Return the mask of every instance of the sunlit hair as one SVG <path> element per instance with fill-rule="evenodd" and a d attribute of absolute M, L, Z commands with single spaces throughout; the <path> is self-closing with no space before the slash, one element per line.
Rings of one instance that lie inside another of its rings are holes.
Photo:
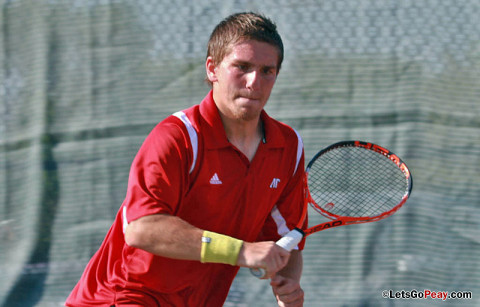
<path fill-rule="evenodd" d="M 237 44 L 246 40 L 254 40 L 267 43 L 275 46 L 278 50 L 279 58 L 278 56 L 277 74 L 283 61 L 284 52 L 283 43 L 281 38 L 277 31 L 277 27 L 271 20 L 264 16 L 253 12 L 247 12 L 245 13 L 239 13 L 231 15 L 223 20 L 216 26 L 211 35 L 208 43 L 207 54 L 207 59 L 210 55 L 217 66 L 231 50 L 232 46 Z M 212 84 L 207 77 L 206 82 Z"/>

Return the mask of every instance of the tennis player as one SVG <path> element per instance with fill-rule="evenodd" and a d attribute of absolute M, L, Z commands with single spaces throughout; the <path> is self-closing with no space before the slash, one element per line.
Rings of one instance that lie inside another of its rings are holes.
<path fill-rule="evenodd" d="M 132 163 L 126 197 L 113 224 L 100 248 L 89 262 L 80 280 L 66 301 L 66 306 L 222 306 L 239 267 L 262 268 L 266 271 L 279 306 L 303 306 L 303 291 L 300 286 L 303 240 L 293 252 L 288 252 L 274 243 L 295 226 L 301 217 L 303 198 L 304 157 L 302 140 L 293 129 L 269 117 L 264 109 L 279 72 L 283 59 L 283 45 L 274 23 L 264 16 L 253 13 L 241 13 L 229 16 L 216 26 L 210 37 L 206 61 L 206 79 L 212 88 L 200 104 L 170 116 L 158 124 L 147 137 Z"/>

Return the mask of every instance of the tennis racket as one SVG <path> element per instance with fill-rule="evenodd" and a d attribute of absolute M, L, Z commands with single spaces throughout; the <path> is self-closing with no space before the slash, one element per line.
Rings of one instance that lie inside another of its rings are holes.
<path fill-rule="evenodd" d="M 378 221 L 395 213 L 407 200 L 411 193 L 413 183 L 411 174 L 406 164 L 396 155 L 387 149 L 372 143 L 360 141 L 343 141 L 331 145 L 318 152 L 307 165 L 305 173 L 305 202 L 301 219 L 295 228 L 275 243 L 289 251 L 295 248 L 303 238 L 316 232 L 340 226 Z M 301 229 L 307 215 L 309 204 L 317 212 L 332 220 L 306 229 Z M 252 274 L 260 278 L 264 277 L 266 272 L 261 268 L 251 270 Z"/>

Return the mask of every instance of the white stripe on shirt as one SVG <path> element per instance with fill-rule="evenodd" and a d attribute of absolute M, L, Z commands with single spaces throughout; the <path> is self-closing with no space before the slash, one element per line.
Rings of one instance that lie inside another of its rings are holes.
<path fill-rule="evenodd" d="M 289 232 L 290 232 L 290 230 L 287 226 L 285 218 L 282 215 L 276 205 L 274 207 L 271 212 L 271 216 L 275 222 L 277 226 L 278 232 L 279 235 L 283 237 L 284 236 Z M 297 246 L 293 249 L 298 250 L 298 246 Z"/>
<path fill-rule="evenodd" d="M 295 174 L 298 168 L 299 163 L 301 159 L 303 150 L 303 141 L 299 133 L 294 129 L 294 130 L 296 134 L 298 139 L 297 148 L 296 164 L 295 167 L 293 174 Z"/>
<path fill-rule="evenodd" d="M 127 213 L 127 209 L 125 205 L 124 204 L 122 213 L 123 221 L 123 231 L 125 234 L 126 230 L 126 229 L 128 225 Z"/>
<path fill-rule="evenodd" d="M 198 153 L 198 137 L 196 132 L 192 124 L 189 119 L 184 112 L 180 111 L 173 114 L 173 115 L 180 119 L 184 124 L 187 129 L 190 138 L 191 146 L 192 144 L 193 160 L 189 171 L 191 174 L 195 167 L 196 162 Z"/>
<path fill-rule="evenodd" d="M 283 236 L 287 234 L 290 230 L 287 226 L 286 221 L 277 207 L 275 205 L 271 212 L 271 216 L 275 222 L 277 226 L 277 231 L 279 235 L 283 237 Z M 302 156 L 303 150 L 303 142 L 301 137 L 299 133 L 294 129 L 298 139 L 297 146 L 297 151 L 295 168 L 292 177 L 296 172 L 298 168 Z M 294 248 L 298 250 L 298 246 Z"/>

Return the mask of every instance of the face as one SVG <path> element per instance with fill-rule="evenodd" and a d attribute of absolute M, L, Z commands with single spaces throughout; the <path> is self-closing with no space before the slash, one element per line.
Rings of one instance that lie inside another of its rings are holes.
<path fill-rule="evenodd" d="M 267 43 L 254 40 L 248 40 L 236 44 L 232 46 L 230 51 L 219 64 L 215 64 L 209 56 L 206 61 L 207 77 L 212 83 L 214 100 L 221 114 L 231 119 L 239 121 L 245 121 L 258 120 L 261 112 L 267 102 L 275 82 L 278 71 L 277 65 L 279 57 L 278 49 L 274 46 Z"/>

